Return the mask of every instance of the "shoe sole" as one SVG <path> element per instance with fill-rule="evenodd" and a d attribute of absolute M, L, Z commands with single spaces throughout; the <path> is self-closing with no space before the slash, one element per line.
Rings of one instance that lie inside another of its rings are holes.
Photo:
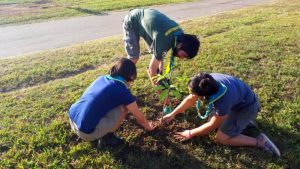
<path fill-rule="evenodd" d="M 275 153 L 279 158 L 281 155 L 281 154 L 278 148 L 277 147 L 265 134 L 261 133 L 261 135 L 265 138 L 268 143 L 270 143 L 270 145 L 274 148 L 275 152 Z"/>
<path fill-rule="evenodd" d="M 252 120 L 251 120 L 248 125 L 247 127 L 258 128 L 258 125 Z"/>

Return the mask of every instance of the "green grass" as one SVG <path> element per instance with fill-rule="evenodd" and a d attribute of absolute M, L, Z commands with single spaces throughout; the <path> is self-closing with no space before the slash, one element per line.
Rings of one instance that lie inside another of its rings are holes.
<path fill-rule="evenodd" d="M 172 136 L 172 131 L 176 131 L 197 126 L 204 122 L 195 118 L 196 114 L 195 109 L 188 110 L 187 115 L 175 119 L 177 123 L 160 129 L 152 133 L 146 133 L 135 123 L 133 118 L 128 118 L 117 133 L 128 141 L 130 145 L 113 148 L 93 148 L 91 144 L 77 139 L 76 135 L 72 133 L 68 122 L 67 113 L 70 105 L 77 100 L 88 85 L 100 75 L 106 74 L 115 60 L 124 55 L 123 44 L 121 36 L 89 42 L 83 44 L 22 57 L 0 60 L 0 128 L 0 168 L 290 168 L 297 169 L 300 165 L 300 111 L 300 73 L 299 69 L 300 61 L 300 2 L 295 0 L 285 0 L 262 6 L 247 8 L 214 16 L 191 20 L 181 23 L 186 32 L 201 36 L 202 45 L 200 55 L 190 61 L 176 61 L 175 76 L 191 76 L 200 71 L 228 73 L 239 77 L 252 86 L 259 97 L 262 105 L 262 110 L 258 116 L 259 127 L 277 144 L 282 153 L 282 157 L 278 159 L 258 149 L 245 147 L 241 148 L 226 147 L 213 143 L 214 133 L 206 137 L 198 137 L 187 143 L 179 143 Z M 138 102 L 148 118 L 154 120 L 160 117 L 159 112 L 162 107 L 154 93 L 147 76 L 146 69 L 150 58 L 143 45 L 143 56 L 138 64 L 138 78 L 131 88 L 133 93 L 138 96 Z"/>
<path fill-rule="evenodd" d="M 75 16 L 94 15 L 104 15 L 107 11 L 140 7 L 165 4 L 187 2 L 194 0 L 142 0 L 144 1 L 136 0 L 50 0 L 1 0 L 0 3 L 1 14 L 0 17 L 0 25 L 11 24 L 16 24 L 34 22 L 47 20 L 61 18 L 71 17 Z"/>

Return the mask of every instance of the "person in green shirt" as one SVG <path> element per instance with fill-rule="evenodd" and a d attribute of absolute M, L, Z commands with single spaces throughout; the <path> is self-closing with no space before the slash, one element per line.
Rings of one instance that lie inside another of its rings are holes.
<path fill-rule="evenodd" d="M 150 53 L 152 53 L 152 58 L 149 65 L 148 72 L 149 77 L 153 85 L 158 85 L 158 83 L 152 79 L 156 75 L 162 73 L 163 63 L 163 59 L 168 51 L 172 48 L 172 54 L 182 59 L 190 59 L 194 58 L 197 54 L 200 46 L 200 42 L 196 35 L 185 34 L 178 24 L 160 12 L 154 9 L 135 9 L 131 10 L 129 14 L 125 16 L 123 23 L 125 50 L 128 56 L 134 63 L 138 63 L 140 52 L 140 48 L 139 41 L 141 36 L 143 38 L 150 49 Z"/>

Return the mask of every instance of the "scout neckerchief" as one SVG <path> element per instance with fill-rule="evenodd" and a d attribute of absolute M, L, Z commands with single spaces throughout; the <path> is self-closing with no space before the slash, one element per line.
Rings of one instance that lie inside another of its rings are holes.
<path fill-rule="evenodd" d="M 117 76 L 113 77 L 109 75 L 106 75 L 105 77 L 111 80 L 119 81 L 120 82 L 126 86 L 127 87 L 125 80 L 125 79 L 120 76 Z"/>
<path fill-rule="evenodd" d="M 173 48 L 172 46 L 172 51 L 170 59 L 170 63 L 166 66 L 165 73 L 170 79 L 174 68 L 175 59 L 174 52 L 172 52 L 176 49 L 177 43 L 177 37 L 182 33 L 178 31 L 179 32 L 175 32 L 175 40 Z M 172 110 L 171 106 L 167 106 L 163 108 L 163 115 L 166 115 L 172 112 Z M 167 36 L 174 31 L 179 30 L 177 29 L 182 29 L 178 26 L 172 28 L 167 31 L 166 30 L 165 36 Z"/>
<path fill-rule="evenodd" d="M 175 35 L 175 40 L 173 48 L 172 46 L 172 51 L 170 59 L 170 63 L 166 66 L 165 73 L 166 74 L 168 74 L 168 76 L 172 76 L 171 75 L 173 71 L 175 60 L 174 52 L 172 52 L 176 49 L 177 43 L 177 37 L 181 34 L 183 33 L 181 32 L 180 33 L 179 31 L 174 33 Z M 178 26 L 174 27 L 170 29 L 167 32 L 166 30 L 165 36 L 167 36 L 174 31 L 179 30 L 177 29 L 182 29 Z"/>
<path fill-rule="evenodd" d="M 198 117 L 202 119 L 206 119 L 212 111 L 214 106 L 213 104 L 223 96 L 224 96 L 227 90 L 227 88 L 224 84 L 220 83 L 218 83 L 218 90 L 216 94 L 209 96 L 207 109 L 204 115 L 201 115 L 200 111 L 201 103 L 199 99 L 196 102 L 196 107 L 198 115 Z"/>

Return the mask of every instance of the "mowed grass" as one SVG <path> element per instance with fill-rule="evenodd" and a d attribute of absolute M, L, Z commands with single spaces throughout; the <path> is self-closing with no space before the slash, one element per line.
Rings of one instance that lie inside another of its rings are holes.
<path fill-rule="evenodd" d="M 181 24 L 185 31 L 200 36 L 202 42 L 201 51 L 195 59 L 187 61 L 176 61 L 175 76 L 191 76 L 199 71 L 227 73 L 239 77 L 251 86 L 260 98 L 262 108 L 257 121 L 260 129 L 266 133 L 278 146 L 282 153 L 281 159 L 274 157 L 258 149 L 245 147 L 237 148 L 222 146 L 214 143 L 214 133 L 204 137 L 198 137 L 186 143 L 180 143 L 172 137 L 172 132 L 198 126 L 205 122 L 196 118 L 196 112 L 194 108 L 190 109 L 187 114 L 176 118 L 176 122 L 168 126 L 160 127 L 156 132 L 146 133 L 135 123 L 133 118 L 129 117 L 123 124 L 117 134 L 127 140 L 129 145 L 112 148 L 95 148 L 89 143 L 78 140 L 76 135 L 71 131 L 67 116 L 67 112 L 71 104 L 77 100 L 88 85 L 100 75 L 106 74 L 115 60 L 125 55 L 121 36 L 89 42 L 79 45 L 61 49 L 49 51 L 28 56 L 0 60 L 0 125 L 0 168 L 290 168 L 297 169 L 300 165 L 300 87 L 300 73 L 299 69 L 300 61 L 300 2 L 295 0 L 275 1 L 268 5 L 253 7 L 221 14 L 215 16 L 186 21 Z M 138 64 L 138 78 L 131 88 L 147 117 L 153 121 L 161 117 L 159 113 L 162 107 L 154 93 L 146 72 L 150 57 L 143 45 L 143 55 Z"/>
<path fill-rule="evenodd" d="M 0 25 L 8 24 L 25 23 L 41 21 L 53 19 L 70 17 L 74 16 L 95 15 L 104 15 L 107 11 L 125 9 L 155 5 L 169 4 L 174 3 L 188 2 L 194 0 L 142 0 L 144 1 L 136 0 L 0 0 L 0 8 L 1 12 L 0 19 Z"/>

